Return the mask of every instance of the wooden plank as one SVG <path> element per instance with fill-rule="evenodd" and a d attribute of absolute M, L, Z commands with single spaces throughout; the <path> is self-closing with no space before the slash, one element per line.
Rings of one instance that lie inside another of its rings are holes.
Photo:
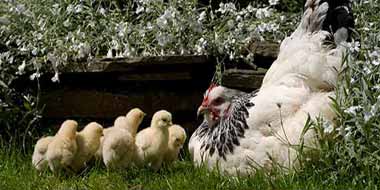
<path fill-rule="evenodd" d="M 198 105 L 202 99 L 202 92 L 190 92 L 184 93 L 161 91 L 156 92 L 148 91 L 143 94 L 136 93 L 120 94 L 105 92 L 94 90 L 68 89 L 62 89 L 46 93 L 45 92 L 41 98 L 42 102 L 47 103 L 44 112 L 44 117 L 49 118 L 67 118 L 71 117 L 76 118 L 87 118 L 110 119 L 114 118 L 119 115 L 124 115 L 129 110 L 135 107 L 139 107 L 140 108 L 149 115 L 153 115 L 154 112 L 161 109 L 165 109 L 173 113 L 180 112 L 193 112 L 195 116 Z M 195 117 L 191 119 L 196 119 Z"/>
<path fill-rule="evenodd" d="M 252 70 L 251 70 L 229 69 L 225 71 L 224 72 L 222 76 L 222 85 L 231 88 L 239 89 L 245 91 L 251 91 L 260 88 L 263 79 L 265 75 L 266 69 Z"/>
<path fill-rule="evenodd" d="M 127 57 L 111 58 L 97 58 L 92 62 L 87 64 L 83 63 L 74 63 L 68 68 L 63 72 L 124 72 L 124 71 L 128 72 L 132 70 L 137 70 L 142 68 L 147 69 L 151 68 L 168 67 L 199 66 L 206 65 L 210 63 L 214 62 L 213 57 L 203 55 L 199 56 L 161 56 L 141 57 L 125 58 Z"/>
<path fill-rule="evenodd" d="M 254 64 L 259 67 L 268 69 L 276 59 L 279 51 L 279 44 L 277 43 L 263 41 L 265 42 L 259 42 L 255 41 L 251 43 L 250 43 L 248 47 L 249 51 L 254 53 Z"/>

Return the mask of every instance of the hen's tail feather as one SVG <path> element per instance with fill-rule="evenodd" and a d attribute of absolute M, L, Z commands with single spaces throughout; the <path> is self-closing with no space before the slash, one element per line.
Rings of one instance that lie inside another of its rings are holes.
<path fill-rule="evenodd" d="M 330 8 L 329 9 L 326 19 L 323 25 L 323 30 L 325 30 L 332 33 L 334 38 L 335 43 L 339 44 L 340 43 L 344 41 L 351 41 L 352 35 L 354 28 L 355 23 L 354 22 L 354 18 L 350 2 L 350 0 L 330 0 L 329 3 Z"/>
<path fill-rule="evenodd" d="M 354 19 L 350 3 L 350 0 L 306 0 L 305 5 L 305 10 L 301 20 L 301 22 L 295 33 L 296 34 L 302 35 L 306 33 L 314 33 L 323 30 L 332 33 L 333 40 L 338 44 L 344 41 L 349 41 L 354 27 Z"/>
<path fill-rule="evenodd" d="M 312 33 L 317 32 L 321 30 L 329 9 L 329 5 L 326 1 L 316 0 L 307 0 L 305 4 L 305 10 L 301 20 L 300 24 L 296 30 L 295 33 L 297 35 L 303 35 L 306 33 Z"/>

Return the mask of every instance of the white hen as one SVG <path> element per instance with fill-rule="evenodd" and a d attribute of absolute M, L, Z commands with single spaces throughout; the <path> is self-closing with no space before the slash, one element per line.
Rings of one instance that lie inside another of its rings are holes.
<path fill-rule="evenodd" d="M 255 171 L 252 166 L 271 167 L 274 162 L 285 167 L 292 167 L 297 165 L 297 152 L 291 145 L 299 145 L 308 115 L 313 119 L 319 116 L 331 121 L 335 116 L 330 106 L 330 97 L 334 95 L 332 91 L 336 82 L 338 73 L 342 70 L 341 65 L 345 47 L 342 45 L 347 38 L 347 30 L 343 30 L 347 22 L 336 22 L 339 26 L 331 27 L 337 29 L 334 35 L 336 43 L 336 49 L 332 45 L 328 46 L 323 44 L 329 36 L 328 31 L 323 31 L 322 27 L 332 23 L 324 23 L 326 17 L 338 10 L 343 9 L 348 11 L 343 13 L 344 18 L 351 16 L 350 9 L 344 6 L 349 3 L 329 5 L 330 1 L 322 0 L 308 0 L 305 5 L 306 9 L 300 24 L 293 34 L 282 42 L 278 57 L 266 74 L 261 88 L 257 91 L 245 94 L 238 91 L 212 84 L 206 92 L 198 113 L 203 114 L 205 119 L 192 136 L 189 143 L 189 150 L 196 165 L 204 164 L 210 168 L 217 167 L 226 173 L 235 175 L 239 174 L 246 175 Z M 309 129 L 303 137 L 305 145 L 312 147 L 316 145 L 313 131 Z"/>

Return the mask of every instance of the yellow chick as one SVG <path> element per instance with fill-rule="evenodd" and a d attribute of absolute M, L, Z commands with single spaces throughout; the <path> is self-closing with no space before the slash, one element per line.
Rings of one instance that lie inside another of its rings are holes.
<path fill-rule="evenodd" d="M 101 137 L 101 142 L 98 150 L 95 155 L 96 160 L 101 160 L 102 158 L 102 154 L 104 135 L 109 131 L 113 130 L 113 128 L 125 129 L 126 130 L 130 132 L 133 137 L 135 137 L 137 132 L 138 128 L 143 120 L 144 116 L 146 115 L 142 110 L 138 108 L 134 108 L 129 111 L 126 115 L 127 116 L 120 116 L 115 119 L 113 127 L 105 128 L 103 131 L 103 137 Z"/>
<path fill-rule="evenodd" d="M 125 168 L 129 166 L 133 163 L 137 153 L 136 148 L 135 142 L 135 138 L 136 132 L 144 117 L 146 114 L 139 109 L 135 108 L 128 112 L 128 114 L 124 117 L 122 116 L 117 118 L 114 123 L 114 127 L 109 128 L 104 132 L 104 136 L 101 149 L 102 149 L 102 153 L 103 161 L 107 168 L 112 169 L 120 169 Z"/>
<path fill-rule="evenodd" d="M 133 108 L 127 113 L 125 117 L 124 116 L 120 116 L 116 119 L 114 123 L 114 127 L 117 127 L 122 128 L 128 130 L 135 138 L 138 129 L 145 115 L 146 115 L 141 109 L 137 108 Z"/>
<path fill-rule="evenodd" d="M 151 126 L 139 132 L 136 137 L 136 144 L 138 148 L 138 153 L 139 151 L 137 163 L 143 163 L 147 164 L 155 170 L 159 170 L 163 161 L 164 155 L 166 153 L 168 146 L 169 133 L 168 129 L 172 124 L 172 116 L 169 112 L 164 110 L 160 110 L 153 115 L 151 123 Z"/>
<path fill-rule="evenodd" d="M 183 146 L 186 140 L 187 136 L 185 130 L 179 125 L 173 125 L 169 127 L 169 134 L 168 149 L 166 153 L 164 158 L 164 162 L 169 164 L 173 162 L 178 159 L 178 157 L 180 150 Z"/>
<path fill-rule="evenodd" d="M 104 133 L 103 132 L 103 136 L 100 137 L 100 144 L 98 149 L 94 155 L 95 160 L 102 160 L 102 153 L 104 137 Z"/>
<path fill-rule="evenodd" d="M 51 170 L 51 171 L 56 172 L 62 169 L 68 169 L 74 158 L 77 151 L 76 134 L 78 123 L 73 120 L 66 120 L 61 126 L 51 143 L 48 145 L 48 149 L 46 153 L 46 159 Z"/>
<path fill-rule="evenodd" d="M 108 169 L 123 169 L 128 167 L 133 161 L 134 155 L 136 151 L 136 148 L 133 137 L 127 130 L 118 128 L 113 128 L 105 134 L 103 141 L 102 154 L 103 161 Z"/>
<path fill-rule="evenodd" d="M 47 168 L 48 164 L 46 160 L 45 155 L 47 151 L 48 147 L 48 145 L 52 142 L 53 138 L 52 136 L 46 136 L 48 137 L 43 137 L 38 140 L 35 146 L 32 158 L 32 163 L 35 168 L 39 171 L 45 170 Z"/>
<path fill-rule="evenodd" d="M 100 145 L 100 139 L 103 133 L 103 127 L 99 124 L 95 122 L 91 122 L 81 131 L 77 133 L 76 138 L 76 142 L 78 146 L 78 149 L 74 159 L 70 166 L 76 172 L 80 171 L 82 169 L 86 166 L 87 162 L 91 160 L 94 156 Z"/>

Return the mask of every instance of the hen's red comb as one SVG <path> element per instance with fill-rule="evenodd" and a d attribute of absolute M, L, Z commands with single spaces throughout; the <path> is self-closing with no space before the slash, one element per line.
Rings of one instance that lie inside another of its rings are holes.
<path fill-rule="evenodd" d="M 203 106 L 208 105 L 209 101 L 209 94 L 212 90 L 213 89 L 218 86 L 218 84 L 212 83 L 211 84 L 208 89 L 207 89 L 203 100 L 202 103 Z"/>
<path fill-rule="evenodd" d="M 214 88 L 218 86 L 217 84 L 213 83 L 211 83 L 208 89 L 208 92 L 212 90 Z"/>

